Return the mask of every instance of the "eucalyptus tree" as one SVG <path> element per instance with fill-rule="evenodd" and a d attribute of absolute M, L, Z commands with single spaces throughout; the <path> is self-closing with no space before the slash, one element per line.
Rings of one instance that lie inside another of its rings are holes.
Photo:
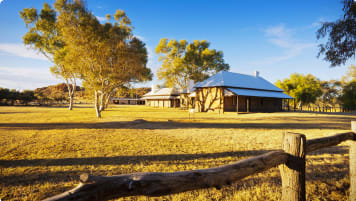
<path fill-rule="evenodd" d="M 356 5 L 355 0 L 343 0 L 343 12 L 344 14 L 342 18 L 337 20 L 334 22 L 323 22 L 321 27 L 317 30 L 317 39 L 328 37 L 327 43 L 319 45 L 319 50 L 318 57 L 324 55 L 323 59 L 331 63 L 331 66 L 338 66 L 346 63 L 346 61 L 350 59 L 355 58 L 356 54 Z"/>
<path fill-rule="evenodd" d="M 29 46 L 43 54 L 46 58 L 54 64 L 50 69 L 53 74 L 58 77 L 64 79 L 65 82 L 68 89 L 69 103 L 69 110 L 72 110 L 77 77 L 76 75 L 74 66 L 70 64 L 65 64 L 63 55 L 65 54 L 65 48 L 66 44 L 59 29 L 57 19 L 57 12 L 53 9 L 46 3 L 44 3 L 43 8 L 39 11 L 34 8 L 24 8 L 20 13 L 21 18 L 25 21 L 26 26 L 29 30 L 23 37 L 23 41 L 25 45 Z"/>
<path fill-rule="evenodd" d="M 356 66 L 354 65 L 350 65 L 348 68 L 348 69 L 345 76 L 342 76 L 341 82 L 344 84 L 346 84 L 352 82 L 356 82 Z"/>
<path fill-rule="evenodd" d="M 341 100 L 342 98 L 344 108 L 351 110 L 356 110 L 356 81 L 352 81 L 343 86 Z"/>
<path fill-rule="evenodd" d="M 329 81 L 320 81 L 320 85 L 322 93 L 322 95 L 317 99 L 319 99 L 318 102 L 320 102 L 324 105 L 330 105 L 334 108 L 336 104 L 340 104 L 341 103 L 340 101 L 342 89 L 342 85 L 340 81 L 335 80 L 331 80 Z M 320 106 L 319 109 L 320 111 Z"/>
<path fill-rule="evenodd" d="M 229 65 L 224 62 L 223 56 L 223 52 L 213 49 L 209 49 L 210 43 L 205 40 L 200 41 L 195 39 L 193 43 L 189 43 L 185 40 L 178 41 L 173 39 L 169 41 L 167 38 L 162 38 L 154 51 L 160 55 L 159 61 L 162 61 L 162 66 L 158 70 L 158 78 L 161 80 L 165 80 L 165 84 L 170 87 L 177 86 L 182 89 L 187 88 L 189 80 L 193 80 L 195 82 L 199 82 L 204 80 L 216 73 L 223 70 L 229 70 Z"/>
<path fill-rule="evenodd" d="M 343 102 L 343 106 L 351 110 L 355 110 L 356 108 L 356 67 L 355 65 L 351 65 L 348 69 L 345 76 L 342 77 L 341 82 L 343 86 L 342 87 L 342 92 L 341 99 Z"/>
<path fill-rule="evenodd" d="M 61 32 L 66 43 L 66 53 L 64 56 L 65 63 L 74 64 L 79 67 L 76 71 L 80 76 L 86 89 L 91 90 L 94 97 L 94 104 L 97 116 L 101 118 L 101 113 L 109 99 L 116 89 L 134 82 L 146 81 L 152 79 L 152 74 L 149 68 L 147 68 L 147 51 L 144 43 L 135 37 L 133 38 L 131 21 L 122 10 L 117 10 L 113 17 L 113 23 L 111 23 L 111 16 L 107 15 L 108 20 L 105 24 L 101 24 L 93 14 L 85 8 L 84 4 L 80 1 L 57 0 L 55 7 L 59 13 L 58 20 Z"/>
<path fill-rule="evenodd" d="M 301 110 L 303 105 L 307 105 L 311 103 L 315 103 L 316 99 L 322 95 L 322 92 L 320 86 L 320 81 L 314 76 L 310 74 L 306 75 L 296 73 L 292 74 L 291 74 L 290 78 L 287 78 L 282 81 L 277 79 L 276 86 L 282 89 L 295 99 L 300 104 L 301 108 Z"/>

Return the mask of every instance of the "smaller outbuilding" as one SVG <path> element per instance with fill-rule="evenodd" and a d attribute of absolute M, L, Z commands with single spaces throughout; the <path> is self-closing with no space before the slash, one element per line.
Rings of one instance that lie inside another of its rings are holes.
<path fill-rule="evenodd" d="M 144 105 L 145 103 L 145 101 L 138 98 L 113 98 L 111 99 L 114 104 L 127 105 Z"/>
<path fill-rule="evenodd" d="M 141 99 L 145 101 L 145 105 L 147 106 L 156 107 L 169 108 L 173 108 L 180 107 L 180 92 L 175 88 L 158 88 L 157 86 L 153 85 L 152 86 L 152 91 L 144 95 Z"/>

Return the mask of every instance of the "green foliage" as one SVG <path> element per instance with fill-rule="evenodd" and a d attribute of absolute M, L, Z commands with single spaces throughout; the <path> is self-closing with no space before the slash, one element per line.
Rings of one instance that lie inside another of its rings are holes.
<path fill-rule="evenodd" d="M 127 85 L 132 82 L 138 82 L 151 80 L 153 75 L 147 65 L 147 51 L 144 43 L 132 35 L 132 28 L 131 21 L 123 10 L 117 10 L 113 17 L 115 22 L 110 24 L 111 15 L 106 15 L 107 23 L 101 24 L 93 14 L 87 10 L 83 1 L 56 0 L 53 10 L 46 2 L 40 12 L 33 8 L 26 8 L 19 13 L 29 30 L 23 37 L 24 43 L 41 52 L 51 61 L 55 64 L 50 70 L 55 75 L 64 79 L 67 85 L 70 103 L 69 109 L 71 109 L 74 94 L 76 87 L 76 79 L 79 78 L 83 80 L 83 84 L 96 95 L 96 101 L 100 95 L 100 104 L 103 105 L 104 101 L 108 102 L 109 98 L 117 88 Z M 61 94 L 52 94 L 50 99 L 58 101 L 65 100 Z M 43 96 L 42 92 L 38 95 L 46 101 L 49 96 Z"/>
<path fill-rule="evenodd" d="M 320 102 L 324 105 L 328 105 L 335 106 L 336 104 L 340 104 L 340 98 L 342 91 L 342 85 L 340 81 L 331 80 L 329 81 L 321 81 L 320 84 L 322 94 L 319 98 L 319 102 Z"/>
<path fill-rule="evenodd" d="M 306 105 L 312 103 L 314 103 L 318 97 L 322 95 L 322 92 L 320 88 L 320 82 L 317 78 L 310 74 L 309 74 L 305 76 L 301 74 L 300 74 L 295 73 L 291 75 L 289 79 L 287 78 L 282 81 L 279 80 L 275 83 L 277 87 L 281 88 L 291 96 L 295 98 L 296 101 L 301 103 L 302 105 Z"/>
<path fill-rule="evenodd" d="M 116 97 L 125 98 L 139 98 L 143 97 L 143 95 L 151 91 L 151 88 L 144 87 L 140 88 L 134 88 L 122 87 L 116 91 Z"/>
<path fill-rule="evenodd" d="M 11 103 L 11 105 L 15 105 L 14 104 L 16 101 L 17 100 L 19 99 L 20 92 L 16 91 L 18 90 L 12 89 L 11 88 L 9 95 L 8 94 L 8 99 Z"/>
<path fill-rule="evenodd" d="M 20 96 L 19 98 L 22 102 L 22 103 L 26 105 L 30 102 L 36 99 L 36 97 L 34 95 L 34 91 L 30 90 L 24 90 L 21 94 L 20 92 Z"/>
<path fill-rule="evenodd" d="M 76 66 L 76 72 L 83 81 L 84 86 L 91 91 L 95 99 L 95 107 L 99 118 L 100 116 L 100 111 L 105 108 L 106 103 L 113 94 L 117 88 L 129 85 L 130 83 L 151 80 L 153 75 L 147 65 L 147 51 L 144 43 L 132 35 L 132 26 L 130 20 L 122 10 L 117 10 L 114 16 L 115 23 L 108 22 L 101 24 L 93 14 L 87 10 L 82 2 L 78 1 L 71 2 L 63 0 L 58 0 L 54 6 L 59 14 L 57 18 L 59 27 L 62 35 L 62 39 L 66 42 L 65 51 L 61 56 L 65 65 L 69 65 Z"/>
<path fill-rule="evenodd" d="M 30 90 L 25 90 L 22 92 L 20 92 L 14 89 L 8 90 L 10 89 L 4 88 L 0 88 L 0 105 L 9 105 L 7 104 L 14 105 L 18 102 L 18 104 L 23 104 L 27 105 L 28 103 L 33 101 L 37 99 L 36 98 L 34 95 L 34 91 Z"/>
<path fill-rule="evenodd" d="M 112 15 L 108 14 L 105 16 L 108 22 L 109 21 L 111 20 L 111 16 Z"/>
<path fill-rule="evenodd" d="M 21 18 L 23 19 L 27 27 L 29 27 L 29 30 L 23 37 L 24 44 L 29 46 L 39 51 L 44 55 L 51 61 L 54 62 L 53 58 L 56 53 L 56 51 L 60 51 L 64 46 L 64 42 L 60 38 L 60 34 L 58 31 L 56 24 L 56 12 L 45 2 L 42 9 L 38 14 L 37 9 L 33 8 L 27 8 L 23 9 L 20 13 Z"/>
<path fill-rule="evenodd" d="M 342 96 L 343 104 L 344 108 L 351 110 L 356 110 L 356 81 L 353 81 L 347 84 L 343 87 L 343 92 Z"/>
<path fill-rule="evenodd" d="M 34 90 L 34 94 L 40 105 L 48 105 L 56 103 L 61 103 L 68 100 L 68 89 L 65 83 L 61 83 L 61 84 L 46 86 L 47 87 L 38 88 Z M 84 88 L 79 87 L 81 86 L 76 86 L 76 87 L 75 91 L 78 92 L 84 91 Z"/>
<path fill-rule="evenodd" d="M 193 80 L 195 82 L 199 82 L 204 80 L 216 73 L 223 70 L 229 70 L 229 65 L 224 62 L 223 56 L 223 52 L 213 49 L 209 49 L 210 43 L 205 40 L 200 41 L 195 39 L 193 43 L 189 43 L 185 40 L 178 41 L 173 39 L 169 41 L 167 38 L 162 38 L 156 48 L 155 53 L 160 54 L 159 61 L 162 61 L 162 66 L 158 70 L 158 77 L 160 80 L 164 79 L 167 86 L 170 87 L 177 86 L 183 89 L 187 88 L 189 80 Z"/>
<path fill-rule="evenodd" d="M 6 88 L 0 88 L 0 101 L 1 103 L 3 99 L 8 99 L 10 92 L 10 90 Z"/>
<path fill-rule="evenodd" d="M 64 39 L 63 39 L 59 25 L 57 21 L 57 15 L 56 10 L 52 9 L 47 3 L 44 3 L 43 7 L 38 13 L 36 8 L 26 8 L 21 11 L 20 14 L 21 17 L 24 21 L 29 30 L 23 37 L 24 44 L 29 46 L 34 49 L 40 52 L 53 63 L 56 64 L 50 68 L 51 72 L 56 76 L 65 80 L 69 93 L 70 100 L 69 109 L 72 109 L 72 104 L 74 93 L 76 86 L 76 77 L 77 77 L 75 72 L 76 66 L 64 62 L 64 58 L 67 53 Z M 62 3 L 65 1 L 57 1 Z"/>
<path fill-rule="evenodd" d="M 345 109 L 354 110 L 356 109 L 356 66 L 354 65 L 350 65 L 352 66 L 349 66 L 348 70 L 345 76 L 342 77 L 341 83 L 343 84 L 342 93 L 341 100 L 342 98 L 343 105 Z"/>
<path fill-rule="evenodd" d="M 356 50 L 356 3 L 354 3 L 354 0 L 343 0 L 344 7 L 343 8 L 344 13 L 344 17 L 334 22 L 324 22 L 321 28 L 317 32 L 317 39 L 323 38 L 328 36 L 328 41 L 324 44 L 319 44 L 319 52 L 318 57 L 324 54 L 324 60 L 325 60 L 331 63 L 331 66 L 337 66 L 343 64 L 345 64 L 347 60 L 355 56 Z"/>
<path fill-rule="evenodd" d="M 341 81 L 343 82 L 341 83 L 347 83 L 351 82 L 356 81 L 356 66 L 354 65 L 350 65 L 348 68 L 348 69 L 345 76 L 343 76 Z"/>

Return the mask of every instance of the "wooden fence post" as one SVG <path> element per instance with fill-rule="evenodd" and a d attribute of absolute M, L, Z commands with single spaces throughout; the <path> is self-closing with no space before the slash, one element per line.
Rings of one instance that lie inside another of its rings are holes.
<path fill-rule="evenodd" d="M 349 163 L 350 167 L 350 201 L 355 201 L 356 199 L 356 142 L 354 138 L 350 143 Z M 356 133 L 356 121 L 351 121 L 351 130 Z"/>
<path fill-rule="evenodd" d="M 282 201 L 306 201 L 305 180 L 305 165 L 306 143 L 306 138 L 304 134 L 288 133 L 286 132 L 283 137 L 283 149 L 286 153 L 290 154 L 288 159 L 286 163 L 280 166 L 280 170 L 282 181 Z"/>

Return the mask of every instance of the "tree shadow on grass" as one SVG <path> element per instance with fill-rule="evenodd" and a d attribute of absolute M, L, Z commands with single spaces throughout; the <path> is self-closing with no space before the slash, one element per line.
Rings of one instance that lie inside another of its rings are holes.
<path fill-rule="evenodd" d="M 27 113 L 31 113 L 33 112 L 24 111 L 22 112 L 0 112 L 0 115 L 5 114 L 22 114 Z"/>
<path fill-rule="evenodd" d="M 256 156 L 274 150 L 249 150 L 245 151 L 223 152 L 217 153 L 193 154 L 177 154 L 155 155 L 148 155 L 126 156 L 100 157 L 76 158 L 45 159 L 33 159 L 11 160 L 0 160 L 0 167 L 6 167 L 4 168 L 13 167 L 38 166 L 64 166 L 87 165 L 111 165 L 134 164 L 138 164 L 150 162 L 155 161 L 186 161 L 198 159 L 214 159 L 228 157 L 243 157 Z"/>
<path fill-rule="evenodd" d="M 169 129 L 192 128 L 222 128 L 231 129 L 235 128 L 252 129 L 316 129 L 338 129 L 345 130 L 350 129 L 350 125 L 342 122 L 326 123 L 328 124 L 310 123 L 302 122 L 298 123 L 294 122 L 288 123 L 250 123 L 246 122 L 232 123 L 210 123 L 188 122 L 166 121 L 167 122 L 159 121 L 155 121 L 136 120 L 132 121 L 103 122 L 91 123 L 25 123 L 0 123 L 0 128 L 11 129 L 22 129 L 20 130 L 27 129 L 47 130 L 56 129 Z"/>
<path fill-rule="evenodd" d="M 356 115 L 356 113 L 354 112 L 324 112 L 326 111 L 322 112 L 314 111 L 315 112 L 311 111 L 298 111 L 294 112 L 288 112 L 291 113 L 301 113 L 316 114 L 323 114 L 338 115 Z"/>
<path fill-rule="evenodd" d="M 219 153 L 193 154 L 178 154 L 156 155 L 130 156 L 100 157 L 76 158 L 51 159 L 15 160 L 0 160 L 0 168 L 6 168 L 29 167 L 29 170 L 39 168 L 35 166 L 73 166 L 74 170 L 66 171 L 43 172 L 33 171 L 33 173 L 22 175 L 23 174 L 0 175 L 0 184 L 5 186 L 32 185 L 36 183 L 44 183 L 48 182 L 53 183 L 60 182 L 77 181 L 79 176 L 84 171 L 76 170 L 76 166 L 101 165 L 112 165 L 143 164 L 149 164 L 152 162 L 169 162 L 168 166 L 176 164 L 193 164 L 197 165 L 195 159 L 214 159 L 228 157 L 240 157 L 242 158 L 260 155 L 273 150 L 252 150 L 250 151 L 221 152 Z M 99 171 L 95 172 L 91 172 L 91 174 L 98 175 L 107 175 L 107 172 Z"/>
<path fill-rule="evenodd" d="M 80 171 L 52 171 L 50 172 L 38 172 L 23 174 L 12 174 L 4 176 L 5 175 L 0 175 L 0 185 L 11 186 L 15 186 L 32 185 L 36 184 L 53 183 L 64 182 L 75 181 L 79 181 L 79 177 L 81 173 Z"/>
<path fill-rule="evenodd" d="M 287 117 L 285 118 L 289 120 L 300 121 L 329 121 L 336 122 L 334 121 L 341 122 L 350 123 L 350 121 L 355 120 L 356 120 L 356 116 L 354 117 L 336 116 L 310 116 L 296 117 L 290 116 L 292 117 Z M 281 119 L 281 117 L 271 117 L 271 119 Z"/>
<path fill-rule="evenodd" d="M 330 155 L 339 154 L 347 154 L 349 151 L 349 147 L 347 146 L 333 146 L 329 147 L 323 148 L 306 154 L 308 155 L 306 156 L 311 155 L 317 155 L 332 154 Z"/>
<path fill-rule="evenodd" d="M 214 153 L 192 154 L 175 154 L 153 155 L 142 155 L 122 156 L 100 157 L 74 158 L 43 159 L 31 159 L 9 160 L 0 160 L 0 167 L 6 168 L 13 167 L 40 166 L 63 166 L 86 165 L 113 165 L 134 164 L 138 164 L 156 161 L 179 161 L 181 162 L 194 160 L 199 159 L 214 159 L 228 157 L 251 157 L 256 156 L 272 151 L 277 151 L 275 150 L 248 150 L 244 151 L 238 151 L 224 152 Z M 348 146 L 334 146 L 327 148 L 322 149 L 307 154 L 307 159 L 309 155 L 314 155 L 312 156 L 329 154 L 333 155 L 338 154 L 348 154 Z"/>
<path fill-rule="evenodd" d="M 0 186 L 18 186 L 51 183 L 72 182 L 76 183 L 79 182 L 79 176 L 84 170 L 79 170 L 78 166 L 93 165 L 111 165 L 134 164 L 143 164 L 154 161 L 175 161 L 176 165 L 192 163 L 196 164 L 195 159 L 213 159 L 227 157 L 253 157 L 273 150 L 252 150 L 250 151 L 242 151 L 200 154 L 177 154 L 142 156 L 128 156 L 106 157 L 76 158 L 54 159 L 15 160 L 0 160 L 0 166 L 7 168 L 9 167 L 13 168 L 18 167 L 30 166 L 29 170 L 33 168 L 33 171 L 27 174 L 20 174 L 0 175 Z M 334 185 L 330 183 L 331 180 L 336 181 L 343 180 L 348 174 L 348 163 L 325 163 L 321 164 L 307 164 L 306 177 L 307 181 L 319 181 L 330 186 Z M 267 183 L 271 185 L 281 185 L 281 180 L 280 176 L 267 176 L 260 174 L 256 176 L 247 178 L 237 182 L 230 187 L 226 187 L 236 189 L 253 187 L 257 184 Z M 66 165 L 75 166 L 67 171 L 56 171 L 40 172 L 36 171 L 36 167 L 30 167 L 33 166 L 67 166 Z M 90 172 L 90 174 L 97 175 L 116 175 L 120 174 L 120 168 L 116 169 L 111 169 L 107 171 L 101 168 Z M 341 147 L 336 150 L 323 150 L 323 152 L 315 153 L 313 154 L 324 154 L 324 152 L 342 154 L 345 147 Z M 335 188 L 337 191 L 346 192 L 348 187 L 347 183 Z M 203 161 L 201 165 L 204 163 L 209 163 Z M 171 163 L 167 165 L 175 165 Z"/>
<path fill-rule="evenodd" d="M 111 165 L 134 164 L 139 164 L 144 162 L 161 161 L 187 161 L 199 159 L 214 159 L 228 157 L 251 157 L 260 155 L 269 152 L 278 150 L 277 149 L 267 150 L 261 149 L 263 150 L 254 150 L 234 151 L 213 153 L 183 154 L 174 154 L 152 155 L 141 155 L 121 156 L 99 157 L 75 158 L 68 158 L 46 159 L 31 159 L 9 160 L 0 160 L 0 167 L 13 167 L 36 166 L 62 166 L 85 165 Z M 333 146 L 331 147 L 325 148 L 306 154 L 309 155 L 322 155 L 329 154 L 333 155 L 338 154 L 347 154 L 349 149 L 348 146 Z"/>

